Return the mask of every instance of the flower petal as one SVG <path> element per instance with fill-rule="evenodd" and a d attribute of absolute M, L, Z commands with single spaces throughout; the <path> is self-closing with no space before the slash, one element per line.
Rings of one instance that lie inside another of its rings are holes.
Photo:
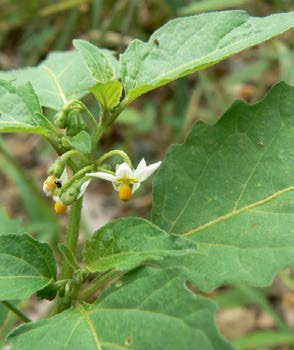
<path fill-rule="evenodd" d="M 83 183 L 80 189 L 79 195 L 78 195 L 77 199 L 81 198 L 84 194 L 88 186 L 91 181 L 91 179 Z"/>
<path fill-rule="evenodd" d="M 132 190 L 132 194 L 136 193 L 134 192 L 137 191 L 140 186 L 140 183 L 137 183 L 133 184 Z"/>
<path fill-rule="evenodd" d="M 96 172 L 94 173 L 87 173 L 86 176 L 96 177 L 102 179 L 113 182 L 114 181 L 116 181 L 116 177 L 114 175 L 103 172 Z"/>
<path fill-rule="evenodd" d="M 145 169 L 147 165 L 145 160 L 143 157 L 142 159 L 139 163 L 135 171 L 134 170 L 134 175 L 136 178 L 136 174 L 139 173 Z"/>
<path fill-rule="evenodd" d="M 62 203 L 59 196 L 53 196 L 53 200 L 56 202 Z"/>
<path fill-rule="evenodd" d="M 60 175 L 60 179 L 59 179 L 62 184 L 66 183 L 68 179 L 67 171 L 66 168 L 65 168 L 61 176 Z"/>
<path fill-rule="evenodd" d="M 132 179 L 134 176 L 133 171 L 127 163 L 123 163 L 119 165 L 116 170 L 116 177 L 119 178 L 123 178 Z"/>
<path fill-rule="evenodd" d="M 151 164 L 143 169 L 143 170 L 137 173 L 136 174 L 136 179 L 140 181 L 141 182 L 146 180 L 152 173 L 156 171 L 159 166 L 161 165 L 161 161 L 159 161 L 159 162 Z"/>
<path fill-rule="evenodd" d="M 43 191 L 46 195 L 47 196 L 52 196 L 53 192 L 52 190 L 48 190 L 48 188 L 46 184 L 46 181 L 44 181 L 43 184 Z"/>
<path fill-rule="evenodd" d="M 118 191 L 119 191 L 119 190 L 122 185 L 122 183 L 114 182 L 112 182 L 112 184 L 115 190 Z"/>

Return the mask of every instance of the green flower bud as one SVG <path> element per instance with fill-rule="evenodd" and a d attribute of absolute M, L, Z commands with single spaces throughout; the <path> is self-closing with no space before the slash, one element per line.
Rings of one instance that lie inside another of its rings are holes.
<path fill-rule="evenodd" d="M 67 135 L 70 136 L 74 136 L 78 134 L 81 131 L 80 128 L 78 114 L 79 112 L 75 110 L 73 110 L 69 113 L 68 117 L 67 128 Z"/>
<path fill-rule="evenodd" d="M 50 167 L 48 171 L 48 174 L 52 174 L 56 176 L 58 178 L 60 178 L 65 168 L 66 163 L 67 162 L 60 159 L 57 159 Z"/>
<path fill-rule="evenodd" d="M 56 114 L 54 118 L 54 122 L 57 127 L 62 129 L 66 128 L 67 124 L 67 113 L 65 111 L 61 110 Z"/>
<path fill-rule="evenodd" d="M 79 193 L 79 188 L 78 188 L 71 186 L 70 187 L 70 188 L 65 191 L 60 195 L 60 199 L 63 204 L 67 206 L 71 205 L 77 198 Z"/>
<path fill-rule="evenodd" d="M 83 177 L 71 183 L 69 187 L 65 187 L 61 192 L 60 197 L 62 203 L 67 206 L 72 204 L 78 197 L 81 191 L 81 188 L 84 183 L 89 180 L 89 179 L 84 176 Z"/>
<path fill-rule="evenodd" d="M 37 296 L 41 299 L 52 300 L 56 297 L 57 293 L 57 288 L 55 284 L 53 283 L 46 286 L 42 289 L 37 292 Z"/>

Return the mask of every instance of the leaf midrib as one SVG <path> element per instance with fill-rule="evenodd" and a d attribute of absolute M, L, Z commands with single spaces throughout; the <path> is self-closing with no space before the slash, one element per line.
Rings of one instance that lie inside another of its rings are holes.
<path fill-rule="evenodd" d="M 234 210 L 207 223 L 196 228 L 186 232 L 182 234 L 183 236 L 187 237 L 198 232 L 215 225 L 216 224 L 223 221 L 227 220 L 244 212 L 260 206 L 278 197 L 283 194 L 292 190 L 294 190 L 294 186 L 290 186 L 273 194 L 273 195 L 267 197 L 261 200 L 246 206 L 237 210 Z"/>

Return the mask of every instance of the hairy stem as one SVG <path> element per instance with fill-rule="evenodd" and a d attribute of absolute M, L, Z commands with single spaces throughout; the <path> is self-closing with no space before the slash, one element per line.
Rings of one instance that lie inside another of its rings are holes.
<path fill-rule="evenodd" d="M 70 250 L 74 257 L 75 255 L 76 257 L 76 252 L 77 248 L 79 233 L 81 213 L 82 203 L 82 198 L 80 198 L 80 199 L 76 201 L 71 205 L 71 209 L 67 234 L 66 243 L 67 248 Z M 70 279 L 72 276 L 73 271 L 69 264 L 64 259 L 63 264 L 61 276 L 61 279 Z"/>
<path fill-rule="evenodd" d="M 27 317 L 24 313 L 12 304 L 10 302 L 6 301 L 2 301 L 2 304 L 6 307 L 16 315 L 22 320 L 26 323 L 31 322 L 31 319 Z"/>
<path fill-rule="evenodd" d="M 116 277 L 118 277 L 122 274 L 120 272 L 112 270 L 111 270 L 102 275 L 96 277 L 88 287 L 80 293 L 79 298 L 79 299 L 84 300 L 86 300 L 91 297 L 101 288 L 106 285 L 107 282 L 109 282 Z"/>

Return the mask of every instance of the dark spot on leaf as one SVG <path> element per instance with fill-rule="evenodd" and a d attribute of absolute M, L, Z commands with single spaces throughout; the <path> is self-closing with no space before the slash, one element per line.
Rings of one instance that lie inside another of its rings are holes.
<path fill-rule="evenodd" d="M 132 341 L 132 338 L 131 337 L 127 337 L 125 341 L 125 345 L 131 345 Z"/>
<path fill-rule="evenodd" d="M 254 223 L 254 224 L 251 225 L 252 230 L 253 229 L 256 229 L 259 225 Z"/>
<path fill-rule="evenodd" d="M 154 39 L 154 44 L 158 46 L 159 46 L 159 39 L 155 38 L 157 39 Z"/>
<path fill-rule="evenodd" d="M 260 148 L 263 148 L 264 146 L 264 144 L 262 140 L 259 140 L 257 144 Z"/>

